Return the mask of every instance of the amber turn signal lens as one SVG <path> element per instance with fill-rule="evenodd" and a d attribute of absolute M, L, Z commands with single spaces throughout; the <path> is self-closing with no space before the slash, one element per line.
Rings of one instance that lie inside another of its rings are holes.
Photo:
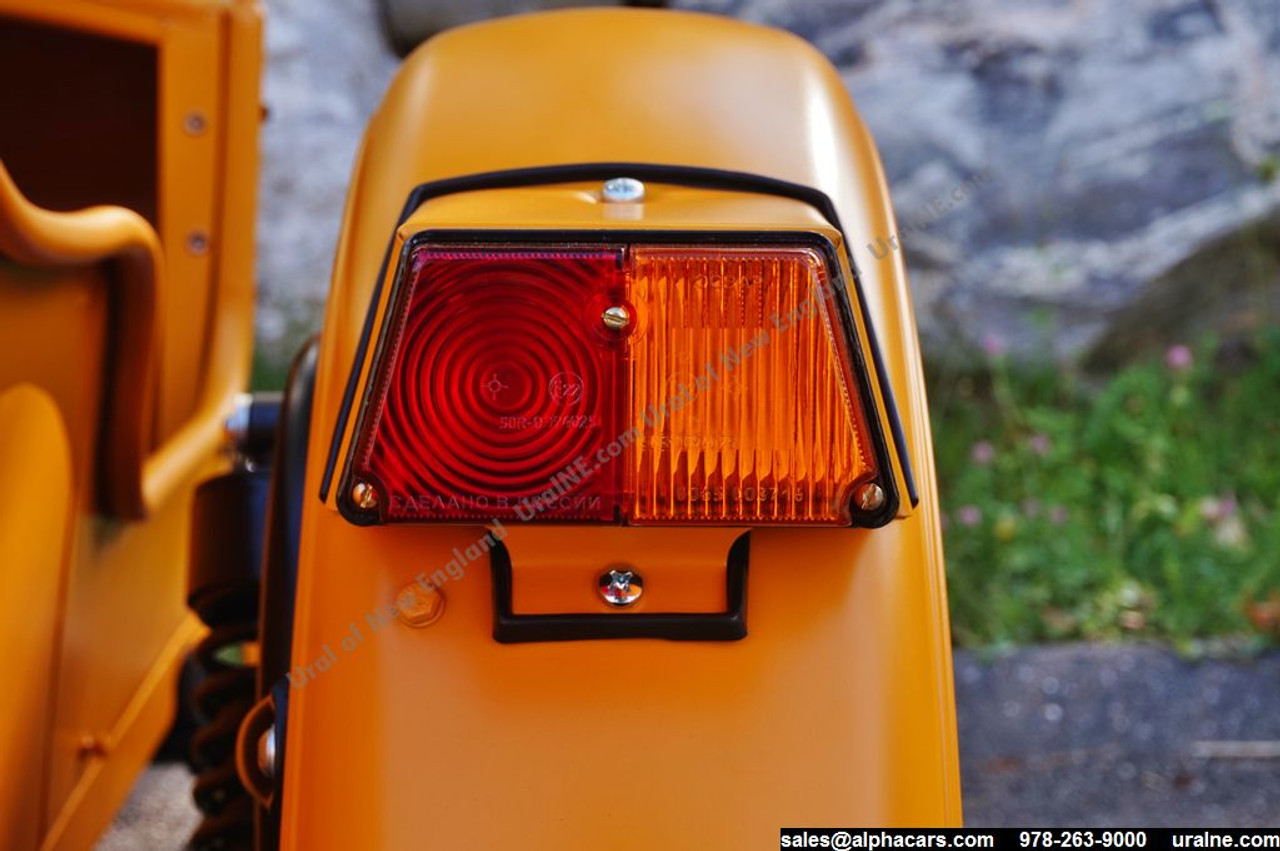
<path fill-rule="evenodd" d="M 633 343 L 631 423 L 642 437 L 632 459 L 633 523 L 849 523 L 853 487 L 876 473 L 857 396 L 850 386 L 849 358 L 822 256 L 808 248 L 701 249 L 645 246 L 633 250 L 630 286 L 631 299 L 645 310 L 647 331 Z"/>

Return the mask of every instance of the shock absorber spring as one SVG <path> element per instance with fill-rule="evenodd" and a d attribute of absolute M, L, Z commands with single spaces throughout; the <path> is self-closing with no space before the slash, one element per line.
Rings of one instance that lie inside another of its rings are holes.
<path fill-rule="evenodd" d="M 192 794 L 204 818 L 188 846 L 196 851 L 253 849 L 255 803 L 238 780 L 235 758 L 236 737 L 242 721 L 255 702 L 258 652 L 259 595 L 263 521 L 269 478 L 265 470 L 244 465 L 236 471 L 207 481 L 197 489 L 193 510 L 189 605 L 211 630 L 194 652 L 199 682 L 190 698 L 199 724 L 192 739 L 190 758 L 198 771 Z"/>

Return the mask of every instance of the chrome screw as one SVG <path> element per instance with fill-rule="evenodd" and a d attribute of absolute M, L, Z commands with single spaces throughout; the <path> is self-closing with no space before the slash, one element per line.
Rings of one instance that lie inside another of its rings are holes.
<path fill-rule="evenodd" d="M 378 507 L 378 498 L 377 493 L 373 486 L 365 482 L 357 482 L 353 487 L 351 496 L 354 503 L 360 508 L 364 510 L 372 510 Z"/>
<path fill-rule="evenodd" d="M 196 136 L 201 135 L 204 131 L 206 127 L 206 121 L 204 115 L 199 112 L 190 112 L 185 116 L 183 124 L 185 130 L 189 135 Z"/>
<path fill-rule="evenodd" d="M 860 486 L 855 493 L 855 499 L 858 506 L 863 512 L 876 512 L 885 504 L 886 495 L 882 487 L 877 482 L 869 482 Z"/>
<path fill-rule="evenodd" d="M 604 325 L 609 329 L 615 331 L 621 331 L 625 329 L 630 325 L 631 319 L 630 313 L 625 306 L 612 306 L 605 309 L 602 314 L 602 320 Z"/>
<path fill-rule="evenodd" d="M 630 606 L 640 599 L 643 593 L 643 580 L 637 573 L 627 570 L 611 569 L 602 574 L 599 580 L 598 590 L 603 600 L 611 606 L 620 607 Z"/>
<path fill-rule="evenodd" d="M 617 177 L 604 182 L 602 193 L 603 199 L 607 202 L 641 202 L 645 196 L 645 185 L 637 179 L 626 177 Z"/>

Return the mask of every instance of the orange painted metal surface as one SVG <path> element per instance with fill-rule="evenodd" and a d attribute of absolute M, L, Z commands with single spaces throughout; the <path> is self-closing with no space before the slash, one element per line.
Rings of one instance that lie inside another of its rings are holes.
<path fill-rule="evenodd" d="M 61 617 L 62 569 L 68 548 L 73 494 L 71 445 L 55 403 L 48 394 L 31 384 L 19 384 L 0 392 L 0 469 L 5 470 L 5 484 L 20 482 L 23 486 L 0 488 L 0 580 L 5 590 L 0 597 L 0 641 L 6 649 L 6 675 L 10 686 L 0 690 L 0 778 L 12 778 L 0 785 L 0 846 L 18 851 L 37 847 L 42 825 L 31 814 L 40 812 L 48 769 L 50 722 L 56 691 L 54 674 Z"/>
<path fill-rule="evenodd" d="M 221 468 L 222 420 L 247 378 L 252 337 L 254 193 L 256 188 L 260 11 L 253 2 L 117 2 L 0 0 L 0 27 L 35 28 L 52 45 L 66 32 L 76 45 L 124 43 L 154 52 L 157 138 L 136 140 L 155 152 L 154 201 L 130 210 L 114 206 L 42 208 L 0 164 L 0 395 L 3 411 L 36 393 L 47 427 L 22 431 L 13 450 L 40 462 L 41 474 L 20 463 L 0 465 L 0 492 L 39 499 L 43 522 L 26 522 L 19 536 L 1 536 L 7 588 L 40 586 L 22 599 L 23 641 L 48 653 L 5 690 L 41 700 L 44 725 L 28 726 L 32 752 L 42 754 L 40 765 L 0 772 L 0 845 L 16 851 L 89 848 L 109 821 L 173 719 L 177 671 L 200 629 L 184 607 L 190 495 L 197 482 Z M 42 67 L 29 69 L 30 86 L 57 101 L 77 91 L 77 80 L 64 74 L 56 51 L 41 54 Z M 41 177 L 63 167 L 55 157 L 27 147 L 21 151 L 22 174 Z M 24 726 L 24 708 L 4 704 L 0 724 Z M 22 122 L 46 119 L 18 114 L 5 132 L 22 132 Z M 52 448 L 64 432 L 66 459 Z M 94 72 L 106 76 L 116 69 L 105 63 Z"/>
<path fill-rule="evenodd" d="M 833 69 L 811 47 L 787 34 L 714 18 L 665 12 L 593 11 L 516 18 L 455 31 L 433 40 L 408 59 L 370 126 L 353 175 L 325 324 L 313 417 L 294 638 L 295 677 L 284 771 L 284 849 L 465 847 L 580 848 L 743 847 L 774 842 L 781 825 L 958 824 L 961 814 L 943 563 L 919 352 L 901 260 L 893 253 L 859 272 L 898 403 L 922 499 L 880 530 L 764 528 L 751 533 L 746 639 L 737 642 L 589 641 L 503 645 L 492 640 L 493 604 L 482 526 L 354 526 L 316 498 L 346 379 L 382 258 L 409 190 L 427 180 L 523 166 L 610 161 L 680 164 L 747 171 L 820 188 L 833 198 L 850 241 L 893 232 L 894 222 L 875 149 Z M 649 565 L 648 604 L 703 612 L 723 604 L 721 562 L 729 530 L 696 530 L 697 542 L 661 528 L 600 530 L 511 528 L 509 538 L 517 612 L 602 612 L 592 589 L 600 570 L 621 560 Z M 469 193 L 430 201 L 404 225 L 401 238 L 425 227 L 800 229 L 838 239 L 813 211 L 794 201 L 659 186 L 625 214 L 601 204 L 595 188 L 575 185 Z M 445 614 L 428 627 L 414 628 L 395 617 L 394 601 L 416 579 L 439 575 Z"/>
<path fill-rule="evenodd" d="M 95 381 L 82 369 L 68 369 L 45 358 L 46 364 L 35 365 L 19 353 L 39 351 L 51 328 L 74 312 L 85 317 L 91 327 L 82 328 L 88 339 L 81 338 L 88 352 L 101 350 L 108 296 L 118 287 L 120 344 L 109 383 L 116 391 L 110 409 L 105 412 L 105 509 L 117 515 L 137 518 L 145 515 L 144 464 L 151 442 L 151 386 L 157 347 L 156 321 L 162 258 L 159 240 L 149 224 L 137 214 L 122 208 L 102 207 L 75 213 L 53 213 L 39 208 L 24 198 L 0 162 L 0 254 L 10 262 L 30 269 L 53 269 L 59 278 L 65 271 L 107 262 L 114 264 L 120 284 L 112 284 L 105 273 L 87 286 L 74 287 L 81 302 L 79 310 L 63 308 L 49 297 L 53 282 L 12 289 L 5 319 L 10 355 L 0 367 L 9 383 L 25 379 L 54 383 L 60 397 L 87 405 L 75 411 L 78 468 L 86 470 L 99 417 L 97 394 L 75 391 L 66 384 Z M 39 370 L 51 370 L 47 378 Z"/>

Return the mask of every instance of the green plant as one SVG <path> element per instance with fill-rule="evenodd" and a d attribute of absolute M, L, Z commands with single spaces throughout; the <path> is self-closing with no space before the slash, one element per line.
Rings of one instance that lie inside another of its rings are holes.
<path fill-rule="evenodd" d="M 1261 160 L 1257 166 L 1257 172 L 1259 179 L 1265 183 L 1269 183 L 1275 180 L 1280 174 L 1280 158 L 1274 155 L 1268 155 Z"/>
<path fill-rule="evenodd" d="M 258 350 L 254 354 L 252 364 L 249 384 L 252 391 L 282 390 L 287 382 L 288 372 L 287 362 L 282 364 L 278 358 L 274 359 Z"/>
<path fill-rule="evenodd" d="M 1199 637 L 1258 633 L 1260 611 L 1280 587 L 1280 331 L 1272 328 L 1257 339 L 1247 357 L 1234 364 L 1214 357 L 1211 340 L 1194 352 L 1184 346 L 1171 347 L 1164 362 L 1133 365 L 1095 387 L 1071 371 L 1017 368 L 993 347 L 985 370 L 961 376 L 935 376 L 931 388 L 954 635 L 959 643 L 976 646 L 1051 640 L 1152 637 L 1183 644 Z"/>

